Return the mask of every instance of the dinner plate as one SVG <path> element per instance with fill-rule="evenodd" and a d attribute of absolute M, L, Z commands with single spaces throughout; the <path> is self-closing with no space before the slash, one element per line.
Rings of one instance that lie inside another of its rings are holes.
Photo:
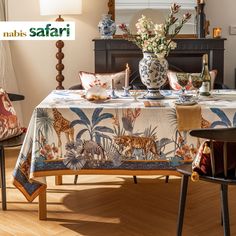
<path fill-rule="evenodd" d="M 104 103 L 110 100 L 112 98 L 110 96 L 104 99 L 96 99 L 92 100 L 91 98 L 91 100 L 86 98 L 86 95 L 81 95 L 81 98 L 83 98 L 88 101 L 92 103 L 99 103 L 97 104 L 102 103 Z"/>
<path fill-rule="evenodd" d="M 95 100 L 88 100 L 88 99 L 86 100 L 92 103 L 100 104 L 101 103 L 105 103 L 109 101 L 111 99 L 109 98 L 105 99 Z"/>

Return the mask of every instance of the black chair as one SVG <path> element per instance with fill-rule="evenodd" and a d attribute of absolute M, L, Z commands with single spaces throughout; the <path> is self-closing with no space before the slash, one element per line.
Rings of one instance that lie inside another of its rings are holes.
<path fill-rule="evenodd" d="M 208 139 L 210 140 L 210 149 L 211 153 L 210 158 L 210 170 L 211 174 L 205 175 L 199 175 L 199 180 L 205 181 L 216 184 L 220 184 L 221 202 L 221 214 L 223 223 L 224 231 L 224 236 L 230 236 L 230 223 L 229 219 L 228 198 L 228 185 L 236 185 L 236 167 L 234 163 L 232 166 L 232 154 L 236 152 L 229 149 L 229 143 L 236 142 L 236 127 L 231 128 L 207 129 L 198 129 L 190 131 L 190 135 L 196 137 Z M 177 225 L 177 235 L 180 236 L 182 235 L 182 231 L 186 198 L 189 178 L 192 174 L 192 166 L 188 164 L 178 167 L 177 169 L 182 175 L 179 209 Z M 213 144 L 213 141 L 218 141 L 223 143 L 221 152 L 217 152 L 217 166 L 216 163 L 216 152 L 213 152 L 213 146 L 216 147 Z M 219 160 L 222 165 L 220 165 L 220 169 L 222 169 L 224 173 L 218 173 L 219 165 Z M 236 143 L 231 146 L 235 147 Z M 231 157 L 229 157 L 231 152 Z"/>
<path fill-rule="evenodd" d="M 5 167 L 5 148 L 17 147 L 18 146 L 22 145 L 24 139 L 25 133 L 22 133 L 21 135 L 7 139 L 3 141 L 0 141 L 0 161 L 1 179 L 1 184 L 2 202 L 2 210 L 6 210 L 7 209 L 6 198 L 6 186 Z M 17 101 L 24 100 L 24 97 L 25 96 L 16 94 L 8 93 L 9 99 L 12 101 Z"/>

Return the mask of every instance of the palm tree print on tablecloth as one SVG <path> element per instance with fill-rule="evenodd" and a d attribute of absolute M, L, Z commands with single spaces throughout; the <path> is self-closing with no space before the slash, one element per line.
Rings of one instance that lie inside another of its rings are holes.
<path fill-rule="evenodd" d="M 83 110 L 79 108 L 70 108 L 73 112 L 77 114 L 79 118 L 71 122 L 71 127 L 78 125 L 84 126 L 84 128 L 80 129 L 76 136 L 76 140 L 75 144 L 72 149 L 68 148 L 67 144 L 67 151 L 65 157 L 64 164 L 68 167 L 74 169 L 78 169 L 82 168 L 84 164 L 88 161 L 87 164 L 91 167 L 99 166 L 101 164 L 110 156 L 114 156 L 108 154 L 114 151 L 115 153 L 115 149 L 112 144 L 112 138 L 108 135 L 114 133 L 113 129 L 109 128 L 110 127 L 100 125 L 100 122 L 109 119 L 113 118 L 113 114 L 109 113 L 102 113 L 103 108 L 96 108 L 93 113 L 90 121 L 89 117 L 83 112 Z M 84 133 L 88 133 L 90 139 L 88 140 L 83 139 Z"/>
<path fill-rule="evenodd" d="M 220 119 L 220 120 L 212 122 L 211 127 L 212 128 L 214 128 L 218 126 L 229 127 L 233 127 L 231 126 L 235 127 L 236 125 L 236 112 L 233 117 L 233 121 L 231 122 L 229 118 L 227 116 L 224 111 L 218 108 L 211 108 L 211 111 L 217 115 Z"/>
<path fill-rule="evenodd" d="M 37 108 L 37 121 L 36 119 L 38 129 L 42 131 L 45 135 L 46 140 L 48 140 L 48 136 L 50 132 L 53 132 L 53 121 L 52 116 L 51 118 L 47 110 L 48 109 L 38 108 Z"/>
<path fill-rule="evenodd" d="M 99 123 L 104 120 L 113 118 L 113 114 L 109 113 L 101 113 L 103 109 L 104 108 L 96 108 L 93 113 L 92 115 L 92 119 L 91 121 L 83 111 L 82 109 L 78 108 L 71 108 L 71 110 L 79 116 L 79 119 L 75 120 L 71 122 L 71 127 L 73 127 L 76 125 L 81 125 L 85 126 L 85 128 L 79 131 L 76 136 L 76 140 L 80 140 L 84 133 L 88 132 L 90 137 L 90 140 L 95 141 L 100 144 L 102 138 L 107 139 L 111 139 L 106 133 L 108 133 L 113 134 L 113 130 L 110 128 L 106 126 L 100 126 Z"/>
<path fill-rule="evenodd" d="M 38 145 L 38 148 L 36 148 L 35 155 L 38 156 L 37 160 L 38 162 L 42 162 L 45 160 L 49 160 L 58 159 L 60 155 L 59 154 L 59 148 L 54 144 L 56 143 L 49 143 L 49 135 L 54 132 L 53 131 L 53 119 L 49 114 L 47 109 L 39 108 L 37 108 L 37 116 L 36 120 L 37 124 L 37 132 L 36 130 L 37 136 L 36 141 L 36 145 Z"/>

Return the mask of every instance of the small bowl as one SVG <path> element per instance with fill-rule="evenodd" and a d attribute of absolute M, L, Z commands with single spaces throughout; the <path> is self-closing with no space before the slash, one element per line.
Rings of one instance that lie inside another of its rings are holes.
<path fill-rule="evenodd" d="M 131 97 L 133 97 L 134 101 L 138 101 L 138 97 L 142 94 L 141 93 L 140 91 L 133 90 L 131 91 L 130 92 Z"/>
<path fill-rule="evenodd" d="M 186 102 L 191 102 L 193 99 L 193 95 L 187 94 L 181 94 L 179 97 L 179 101 L 183 103 Z"/>

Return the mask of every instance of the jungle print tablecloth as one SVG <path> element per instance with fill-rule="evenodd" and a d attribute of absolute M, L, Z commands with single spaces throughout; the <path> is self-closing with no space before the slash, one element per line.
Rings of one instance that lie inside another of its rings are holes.
<path fill-rule="evenodd" d="M 57 90 L 48 95 L 34 110 L 26 136 L 14 172 L 14 183 L 23 193 L 29 201 L 33 200 L 46 185 L 46 176 L 55 175 L 71 174 L 82 169 L 102 169 L 153 170 L 166 169 L 171 170 L 184 161 L 191 161 L 196 153 L 197 144 L 196 140 L 188 136 L 186 131 L 178 131 L 175 105 L 176 95 L 169 91 L 162 91 L 167 98 L 161 101 L 160 107 L 145 107 L 142 99 L 135 101 L 131 98 L 121 98 L 107 101 L 101 104 L 93 103 L 81 98 L 81 91 Z M 202 118 L 201 123 L 203 127 L 225 127 L 236 126 L 236 92 L 229 90 L 220 93 L 216 90 L 212 96 L 200 100 Z M 191 118 L 191 107 L 189 114 Z"/>

